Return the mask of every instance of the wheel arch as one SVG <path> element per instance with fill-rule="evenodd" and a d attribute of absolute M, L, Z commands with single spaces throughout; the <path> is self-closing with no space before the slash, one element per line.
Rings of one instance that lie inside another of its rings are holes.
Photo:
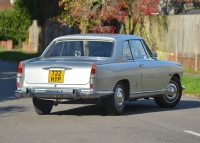
<path fill-rule="evenodd" d="M 123 84 L 124 91 L 125 99 L 126 100 L 129 98 L 130 94 L 130 83 L 128 79 L 123 79 L 117 82 L 122 82 Z"/>
<path fill-rule="evenodd" d="M 179 79 L 180 81 L 180 75 L 176 73 L 177 74 L 175 74 L 171 77 L 175 77 Z"/>

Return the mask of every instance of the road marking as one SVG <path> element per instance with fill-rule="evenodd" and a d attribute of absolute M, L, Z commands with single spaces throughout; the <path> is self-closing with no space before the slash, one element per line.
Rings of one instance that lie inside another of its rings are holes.
<path fill-rule="evenodd" d="M 0 72 L 0 74 L 17 74 L 17 72 Z"/>
<path fill-rule="evenodd" d="M 184 130 L 184 132 L 192 134 L 200 137 L 200 134 L 195 132 L 191 131 Z"/>
<path fill-rule="evenodd" d="M 13 79 L 17 77 L 15 76 L 11 76 L 13 77 L 0 77 L 1 80 L 9 79 Z"/>

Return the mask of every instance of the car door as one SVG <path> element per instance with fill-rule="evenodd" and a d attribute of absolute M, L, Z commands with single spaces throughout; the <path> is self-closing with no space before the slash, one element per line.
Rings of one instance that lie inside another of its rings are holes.
<path fill-rule="evenodd" d="M 123 69 L 123 73 L 122 74 L 124 77 L 125 78 L 129 80 L 130 86 L 130 94 L 134 93 L 135 92 L 142 92 L 141 74 L 140 68 L 137 62 L 134 60 L 132 55 L 131 52 L 129 41 L 124 41 L 123 46 L 123 61 L 121 67 Z"/>
<path fill-rule="evenodd" d="M 131 51 L 133 55 L 134 60 L 138 62 L 141 71 L 142 81 L 142 87 L 143 93 L 147 93 L 151 92 L 153 93 L 158 91 L 163 90 L 163 85 L 162 87 L 163 81 L 162 83 L 163 78 L 162 73 L 162 66 L 161 66 L 159 61 L 155 59 L 151 58 L 151 53 L 149 53 L 149 52 L 142 40 L 130 40 L 129 43 L 130 43 Z"/>

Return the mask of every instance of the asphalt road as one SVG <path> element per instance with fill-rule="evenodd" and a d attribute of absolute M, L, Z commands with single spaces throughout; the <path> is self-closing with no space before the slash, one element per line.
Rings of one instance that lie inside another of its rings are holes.
<path fill-rule="evenodd" d="M 133 102 L 127 102 L 124 115 L 118 116 L 110 116 L 106 115 L 106 111 L 103 105 L 82 104 L 65 104 L 54 107 L 50 115 L 40 116 L 36 114 L 33 108 L 31 98 L 22 99 L 16 98 L 12 93 L 15 89 L 15 72 L 17 67 L 17 63 L 13 63 L 0 61 L 0 139 L 0 143 L 41 143 L 39 142 L 48 143 L 54 142 L 62 143 L 66 142 L 75 143 L 83 142 L 92 143 L 96 142 L 122 143 L 126 142 L 129 143 L 194 143 L 200 143 L 200 98 L 189 96 L 183 96 L 180 103 L 175 108 L 169 109 L 158 108 L 153 100 L 140 100 Z"/>
<path fill-rule="evenodd" d="M 16 63 L 9 62 L 3 61 L 0 60 L 0 102 L 6 100 L 15 99 L 17 98 L 13 95 L 13 91 L 16 90 L 16 73 L 18 64 Z"/>

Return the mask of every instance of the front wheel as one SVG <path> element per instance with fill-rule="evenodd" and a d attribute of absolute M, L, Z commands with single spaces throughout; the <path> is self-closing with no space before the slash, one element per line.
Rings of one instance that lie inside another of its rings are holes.
<path fill-rule="evenodd" d="M 108 114 L 113 115 L 119 115 L 123 113 L 124 108 L 125 104 L 124 93 L 124 89 L 123 84 L 122 82 L 118 82 L 115 87 L 114 90 L 114 94 L 107 98 L 106 97 L 105 104 Z"/>
<path fill-rule="evenodd" d="M 171 108 L 177 105 L 179 102 L 181 98 L 182 94 L 182 87 L 180 81 L 177 77 L 173 76 L 169 83 L 167 87 L 167 91 L 166 92 L 163 96 L 157 97 L 154 98 L 155 101 L 157 105 L 163 108 Z"/>
<path fill-rule="evenodd" d="M 53 101 L 43 100 L 35 98 L 32 99 L 34 107 L 34 108 L 36 112 L 38 115 L 42 115 L 49 114 L 51 112 L 53 105 Z"/>

